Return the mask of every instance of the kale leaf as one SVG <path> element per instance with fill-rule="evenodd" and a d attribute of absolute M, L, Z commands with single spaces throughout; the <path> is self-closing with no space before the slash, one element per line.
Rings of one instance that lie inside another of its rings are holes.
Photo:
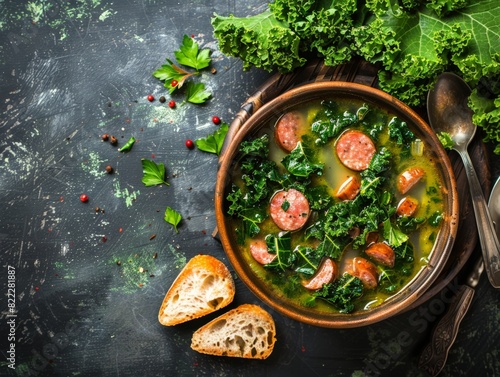
<path fill-rule="evenodd" d="M 322 289 L 313 294 L 317 297 L 331 303 L 342 313 L 351 313 L 354 309 L 354 305 L 353 301 L 361 296 L 363 292 L 363 285 L 360 279 L 349 274 L 346 273 L 333 283 L 324 285 Z"/>
<path fill-rule="evenodd" d="M 296 258 L 294 266 L 294 270 L 299 273 L 304 274 L 310 276 L 314 274 L 320 263 L 322 256 L 318 253 L 316 249 L 309 247 L 302 246 L 298 246 L 294 251 Z"/>
<path fill-rule="evenodd" d="M 246 70 L 253 66 L 269 71 L 275 68 L 282 72 L 290 72 L 295 68 L 305 64 L 306 59 L 299 54 L 300 37 L 289 28 L 288 23 L 277 20 L 269 10 L 255 16 L 240 18 L 231 15 L 226 17 L 215 14 L 211 21 L 215 36 L 218 40 L 220 50 L 225 54 L 238 57 L 243 60 L 243 66 Z M 280 58 L 280 63 L 277 68 L 274 57 Z"/>
<path fill-rule="evenodd" d="M 295 255 L 291 249 L 291 239 L 290 232 L 281 232 L 277 235 L 271 234 L 267 235 L 265 239 L 267 244 L 269 253 L 277 255 L 273 260 L 273 261 L 265 265 L 266 268 L 279 270 L 284 271 L 291 267 L 295 259 Z"/>
<path fill-rule="evenodd" d="M 468 105 L 474 110 L 473 121 L 485 130 L 485 140 L 496 143 L 495 153 L 500 153 L 500 90 L 497 85 L 500 74 L 500 3 L 496 0 L 404 0 L 398 1 L 376 0 L 317 1 L 309 0 L 274 0 L 264 12 L 250 17 L 220 16 L 216 14 L 211 20 L 215 35 L 224 54 L 241 58 L 245 69 L 255 66 L 270 71 L 288 72 L 305 65 L 309 56 L 321 56 L 326 65 L 335 66 L 348 61 L 357 56 L 379 67 L 378 80 L 380 88 L 411 106 L 424 106 L 428 90 L 434 85 L 435 77 L 445 71 L 456 71 L 474 88 Z M 491 90 L 481 91 L 483 80 Z"/>
<path fill-rule="evenodd" d="M 405 243 L 410 238 L 393 224 L 390 219 L 386 219 L 383 224 L 383 235 L 385 240 L 387 240 L 388 244 L 393 247 L 398 247 Z"/>
<path fill-rule="evenodd" d="M 323 108 L 316 116 L 311 126 L 312 131 L 316 133 L 319 137 L 314 141 L 318 145 L 324 145 L 332 138 L 337 137 L 346 128 L 356 123 L 359 119 L 358 115 L 347 111 L 337 116 L 337 106 L 335 102 L 331 101 L 322 101 Z"/>
<path fill-rule="evenodd" d="M 281 161 L 284 167 L 294 176 L 307 178 L 309 175 L 314 173 L 321 176 L 324 164 L 316 162 L 314 151 L 307 143 L 307 139 L 303 136 L 303 140 L 298 142 L 297 146 L 287 155 Z"/>
<path fill-rule="evenodd" d="M 390 138 L 396 141 L 398 145 L 402 145 L 407 146 L 415 139 L 415 135 L 408 127 L 407 123 L 396 117 L 394 117 L 388 124 Z"/>
<path fill-rule="evenodd" d="M 259 224 L 263 222 L 267 217 L 266 207 L 244 207 L 238 212 L 238 216 L 243 220 L 241 226 L 236 228 L 237 240 L 239 244 L 244 244 L 245 240 L 249 237 L 254 237 L 260 233 L 260 228 Z"/>
<path fill-rule="evenodd" d="M 453 139 L 452 141 L 451 135 L 447 132 L 440 132 L 436 134 L 438 138 L 444 149 L 449 150 L 450 150 L 453 148 L 454 144 Z"/>

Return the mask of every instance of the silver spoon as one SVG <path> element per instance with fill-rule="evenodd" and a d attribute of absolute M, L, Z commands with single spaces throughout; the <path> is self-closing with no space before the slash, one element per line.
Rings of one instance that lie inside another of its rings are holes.
<path fill-rule="evenodd" d="M 434 88 L 429 92 L 427 100 L 427 107 L 430 124 L 436 133 L 445 132 L 449 133 L 454 143 L 453 149 L 458 152 L 462 159 L 468 180 L 483 256 L 485 267 L 489 281 L 496 288 L 500 288 L 500 246 L 488 208 L 475 170 L 467 150 L 468 145 L 475 135 L 476 127 L 472 122 L 472 112 L 468 106 L 467 101 L 471 91 L 468 85 L 457 75 L 450 73 L 443 73 L 438 78 Z"/>

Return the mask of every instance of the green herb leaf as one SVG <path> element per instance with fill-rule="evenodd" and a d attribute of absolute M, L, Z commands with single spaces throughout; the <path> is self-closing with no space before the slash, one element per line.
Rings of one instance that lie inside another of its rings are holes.
<path fill-rule="evenodd" d="M 165 213 L 164 219 L 166 222 L 171 224 L 174 228 L 176 233 L 178 233 L 178 231 L 177 227 L 181 220 L 182 220 L 182 216 L 176 211 L 170 207 L 167 207 Z"/>
<path fill-rule="evenodd" d="M 323 145 L 327 143 L 330 138 L 337 137 L 343 130 L 359 121 L 359 116 L 347 111 L 340 115 L 336 115 L 338 105 L 333 101 L 325 101 L 323 104 L 324 108 L 317 114 L 311 126 L 312 131 L 316 133 L 318 137 L 315 142 L 318 145 Z"/>
<path fill-rule="evenodd" d="M 210 54 L 210 50 L 206 49 L 199 51 L 199 46 L 193 39 L 185 34 L 180 49 L 174 52 L 179 64 L 194 68 L 196 72 L 189 72 L 175 64 L 168 58 L 166 60 L 168 64 L 163 65 L 153 73 L 153 76 L 164 82 L 165 88 L 168 88 L 170 93 L 183 87 L 184 83 L 188 83 L 187 96 L 187 101 L 194 103 L 203 103 L 212 95 L 204 90 L 204 84 L 194 84 L 187 79 L 199 74 L 199 70 L 208 67 L 211 61 Z M 172 85 L 173 80 L 177 81 L 177 85 Z"/>
<path fill-rule="evenodd" d="M 334 259 L 338 259 L 342 254 L 345 248 L 352 240 L 347 236 L 341 237 L 332 237 L 325 232 L 322 242 L 318 245 L 317 249 L 317 253 L 322 256 L 328 256 Z"/>
<path fill-rule="evenodd" d="M 215 37 L 219 39 L 219 45 L 222 52 L 228 55 L 239 57 L 243 60 L 244 70 L 254 66 L 270 71 L 277 67 L 281 72 L 288 72 L 304 64 L 307 60 L 299 55 L 299 49 L 300 37 L 290 28 L 286 22 L 278 21 L 270 11 L 255 16 L 238 18 L 231 15 L 227 17 L 217 15 L 211 20 Z"/>
<path fill-rule="evenodd" d="M 394 140 L 400 145 L 404 144 L 409 145 L 415 138 L 415 136 L 408 126 L 407 123 L 396 117 L 395 117 L 388 123 L 389 131 L 389 136 Z"/>
<path fill-rule="evenodd" d="M 155 162 L 149 160 L 143 159 L 142 162 L 143 174 L 142 181 L 145 186 L 152 186 L 162 184 L 169 186 L 169 182 L 166 182 L 165 173 L 165 167 L 163 163 L 156 164 Z"/>
<path fill-rule="evenodd" d="M 259 234 L 261 230 L 259 224 L 263 222 L 267 217 L 266 207 L 252 207 L 250 208 L 246 208 L 238 212 L 238 216 L 242 219 L 242 226 L 236 229 L 236 232 L 238 236 L 238 242 L 243 245 L 245 241 L 248 238 L 252 238 Z"/>
<path fill-rule="evenodd" d="M 310 247 L 299 246 L 293 251 L 297 256 L 297 260 L 295 264 L 295 271 L 309 276 L 313 275 L 318 267 L 320 263 L 322 256 L 317 253 L 315 249 Z"/>
<path fill-rule="evenodd" d="M 129 151 L 130 151 L 136 140 L 134 137 L 130 137 L 130 138 L 119 150 L 120 152 Z"/>
<path fill-rule="evenodd" d="M 437 136 L 442 145 L 443 145 L 444 149 L 449 150 L 450 150 L 453 148 L 454 144 L 450 134 L 446 132 L 439 132 L 441 133 L 437 133 Z"/>
<path fill-rule="evenodd" d="M 304 141 L 300 141 L 294 149 L 288 155 L 283 158 L 282 163 L 287 170 L 292 174 L 297 177 L 309 177 L 310 174 L 314 173 L 320 175 L 322 174 L 322 170 L 324 165 L 316 162 L 313 150 L 307 146 L 307 145 Z"/>
<path fill-rule="evenodd" d="M 227 123 L 223 123 L 214 133 L 204 138 L 201 138 L 195 141 L 196 145 L 199 150 L 210 153 L 213 153 L 217 155 L 220 155 L 225 138 L 229 128 L 229 126 Z"/>
<path fill-rule="evenodd" d="M 436 211 L 429 217 L 428 222 L 433 226 L 437 226 L 442 222 L 444 218 L 443 213 Z"/>
<path fill-rule="evenodd" d="M 322 289 L 314 293 L 315 296 L 331 303 L 338 308 L 341 313 L 351 313 L 354 309 L 353 301 L 362 295 L 363 291 L 363 285 L 360 279 L 349 274 L 345 273 L 338 280 L 333 283 L 326 285 L 324 285 Z"/>
<path fill-rule="evenodd" d="M 386 240 L 390 246 L 396 248 L 400 246 L 407 241 L 408 241 L 409 237 L 391 223 L 390 218 L 383 222 L 383 235 Z"/>
<path fill-rule="evenodd" d="M 326 209 L 333 201 L 333 197 L 329 195 L 328 188 L 326 185 L 317 185 L 319 186 L 309 187 L 299 190 L 304 193 L 308 200 L 310 204 L 311 209 L 316 210 Z"/>
<path fill-rule="evenodd" d="M 276 254 L 276 258 L 273 259 L 273 261 L 265 265 L 266 268 L 278 269 L 279 270 L 284 271 L 292 265 L 295 259 L 295 255 L 291 249 L 291 239 L 290 232 L 280 232 L 277 236 L 272 234 L 267 235 L 265 239 L 267 244 L 269 253 Z"/>
<path fill-rule="evenodd" d="M 179 63 L 193 68 L 198 71 L 204 68 L 208 67 L 211 61 L 210 54 L 210 49 L 204 49 L 199 52 L 199 45 L 192 38 L 187 35 L 184 35 L 182 44 L 180 47 L 180 49 L 174 52 L 176 58 Z"/>
<path fill-rule="evenodd" d="M 290 203 L 285 199 L 282 204 L 281 207 L 282 210 L 286 212 L 289 208 L 290 207 Z"/>
<path fill-rule="evenodd" d="M 192 76 L 192 74 L 175 65 L 171 60 L 167 59 L 168 64 L 163 65 L 157 70 L 153 74 L 153 76 L 164 82 L 164 86 L 169 89 L 170 94 L 177 89 L 181 88 L 183 84 L 188 77 Z M 172 86 L 171 83 L 174 79 L 179 82 L 176 86 Z"/>
<path fill-rule="evenodd" d="M 202 83 L 195 83 L 188 81 L 186 89 L 186 101 L 196 104 L 200 104 L 205 102 L 211 97 L 211 93 L 205 89 L 205 85 Z"/>

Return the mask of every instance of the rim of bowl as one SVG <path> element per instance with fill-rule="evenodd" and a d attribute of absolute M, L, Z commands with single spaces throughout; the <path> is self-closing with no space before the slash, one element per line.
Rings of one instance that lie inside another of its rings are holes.
<path fill-rule="evenodd" d="M 404 103 L 379 89 L 356 83 L 334 81 L 306 84 L 287 91 L 261 107 L 248 119 L 229 142 L 222 158 L 217 177 L 215 192 L 215 203 L 216 221 L 221 243 L 231 264 L 238 275 L 252 292 L 262 301 L 283 315 L 301 322 L 321 327 L 340 328 L 360 327 L 384 320 L 397 314 L 420 297 L 432 284 L 442 271 L 451 252 L 458 227 L 458 197 L 453 170 L 447 154 L 432 129 L 417 113 Z M 230 179 L 230 172 L 240 144 L 246 137 L 257 131 L 271 119 L 285 112 L 288 108 L 317 99 L 335 97 L 341 95 L 373 104 L 386 110 L 412 125 L 412 129 L 418 130 L 420 135 L 431 148 L 431 153 L 435 155 L 447 194 L 445 198 L 445 218 L 430 254 L 428 262 L 405 287 L 379 305 L 371 309 L 347 314 L 322 312 L 295 304 L 270 289 L 264 281 L 258 278 L 249 265 L 240 257 L 229 227 L 231 217 L 224 213 L 224 204 Z"/>

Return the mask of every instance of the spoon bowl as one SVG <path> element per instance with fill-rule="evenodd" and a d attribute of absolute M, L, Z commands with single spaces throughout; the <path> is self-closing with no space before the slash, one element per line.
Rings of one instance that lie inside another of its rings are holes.
<path fill-rule="evenodd" d="M 469 184 L 476 221 L 486 270 L 489 281 L 496 288 L 500 288 L 500 246 L 491 217 L 483 192 L 473 165 L 467 150 L 469 144 L 476 132 L 476 127 L 472 121 L 472 112 L 467 103 L 472 89 L 457 75 L 450 73 L 443 73 L 438 78 L 434 88 L 428 93 L 427 106 L 430 125 L 436 133 L 445 132 L 449 134 L 454 144 L 453 149 L 458 152 L 463 161 Z"/>
<path fill-rule="evenodd" d="M 454 149 L 466 148 L 475 135 L 477 127 L 472 122 L 472 112 L 467 103 L 469 97 L 471 93 L 470 87 L 459 77 L 451 73 L 445 73 L 440 75 L 435 85 L 434 89 L 429 92 L 427 104 L 430 123 L 436 133 L 444 132 L 448 132 L 454 142 Z"/>

